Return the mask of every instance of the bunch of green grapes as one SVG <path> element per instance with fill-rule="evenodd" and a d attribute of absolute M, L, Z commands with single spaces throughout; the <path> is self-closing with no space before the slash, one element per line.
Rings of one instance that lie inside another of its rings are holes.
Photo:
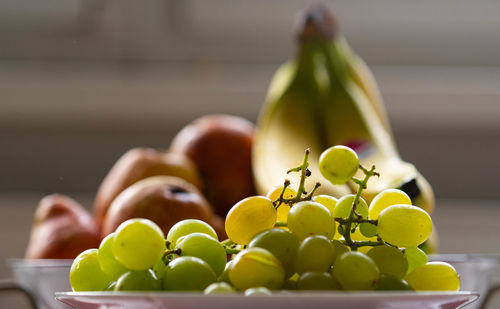
<path fill-rule="evenodd" d="M 451 265 L 441 262 L 428 262 L 427 256 L 419 247 L 429 236 L 432 230 L 432 220 L 425 211 L 412 205 L 407 194 L 397 189 L 390 189 L 380 192 L 369 204 L 360 196 L 370 177 L 377 175 L 374 168 L 368 169 L 361 166 L 355 152 L 345 146 L 334 146 L 320 156 L 320 170 L 324 177 L 336 185 L 351 181 L 359 186 L 357 192 L 337 199 L 327 195 L 314 195 L 319 183 L 306 194 L 305 181 L 309 175 L 307 150 L 302 165 L 288 171 L 302 173 L 298 189 L 291 189 L 289 181 L 270 190 L 266 196 L 254 196 L 243 199 L 232 207 L 226 216 L 225 227 L 228 238 L 221 243 L 212 227 L 203 221 L 191 219 L 181 221 L 174 225 L 165 236 L 156 224 L 146 219 L 131 219 L 121 224 L 116 231 L 105 238 L 98 249 L 85 250 L 74 260 L 70 275 L 71 287 L 76 291 L 202 291 L 206 294 L 244 293 L 244 295 L 268 295 L 277 290 L 438 290 L 457 291 L 461 285 L 458 275 Z M 364 173 L 364 179 L 354 178 L 359 169 Z"/>

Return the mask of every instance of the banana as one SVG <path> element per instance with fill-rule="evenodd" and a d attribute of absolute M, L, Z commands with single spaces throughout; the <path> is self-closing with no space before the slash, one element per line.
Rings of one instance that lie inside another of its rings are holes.
<path fill-rule="evenodd" d="M 318 10 L 309 10 L 303 18 L 303 23 L 300 33 L 301 42 L 298 56 L 284 64 L 277 70 L 270 84 L 267 97 L 258 119 L 252 155 L 255 182 L 259 193 L 264 194 L 273 187 L 282 184 L 284 177 L 289 177 L 293 185 L 298 183 L 298 174 L 285 176 L 287 170 L 300 164 L 305 148 L 311 148 L 310 163 L 311 177 L 308 183 L 321 182 L 319 192 L 339 197 L 349 193 L 356 188 L 352 183 L 347 186 L 334 186 L 321 176 L 318 166 L 318 159 L 321 152 L 330 146 L 340 144 L 349 146 L 357 152 L 364 167 L 376 166 L 377 171 L 381 174 L 380 178 L 371 178 L 363 196 L 368 202 L 381 191 L 388 188 L 401 188 L 410 195 L 414 204 L 431 213 L 434 207 L 434 195 L 430 186 L 413 165 L 402 160 L 395 145 L 379 91 L 374 79 L 365 63 L 350 49 L 345 40 L 335 33 L 333 19 L 323 7 Z"/>
<path fill-rule="evenodd" d="M 372 105 L 385 128 L 392 136 L 392 131 L 380 91 L 377 83 L 371 71 L 365 62 L 353 51 L 344 37 L 339 35 L 335 40 L 336 40 L 339 47 L 339 56 L 342 57 L 342 61 L 346 64 L 347 73 L 351 80 L 358 85 L 364 93 L 369 101 Z"/>
<path fill-rule="evenodd" d="M 412 164 L 403 161 L 400 156 L 393 140 L 381 100 L 373 100 L 379 93 L 375 84 L 371 82 L 369 78 L 361 79 L 362 74 L 367 74 L 368 70 L 363 73 L 360 69 L 361 65 L 352 54 L 350 59 L 346 57 L 346 43 L 344 39 L 334 37 L 324 41 L 322 47 L 328 79 L 330 84 L 328 97 L 323 107 L 322 112 L 327 145 L 347 145 L 354 149 L 359 155 L 361 164 L 367 167 L 375 165 L 381 176 L 377 178 L 371 178 L 362 196 L 369 202 L 379 192 L 388 188 L 401 188 L 410 195 L 413 203 L 431 213 L 434 207 L 434 197 L 433 192 L 429 184 Z M 372 100 L 367 96 L 372 93 Z M 353 78 L 353 74 L 358 76 Z"/>
<path fill-rule="evenodd" d="M 277 70 L 270 84 L 266 101 L 260 112 L 252 153 L 252 158 L 254 177 L 257 190 L 260 194 L 265 194 L 272 188 L 278 185 L 282 185 L 285 178 L 289 179 L 293 187 L 297 187 L 299 180 L 298 173 L 286 174 L 287 170 L 299 165 L 303 159 L 304 152 L 308 147 L 311 153 L 309 162 L 311 173 L 307 183 L 311 185 L 319 181 L 321 185 L 317 192 L 339 196 L 350 193 L 349 189 L 346 185 L 340 186 L 332 185 L 322 177 L 318 167 L 318 158 L 324 147 L 321 124 L 320 109 L 323 94 L 322 85 L 326 81 L 316 73 L 316 51 L 314 42 L 304 42 L 301 47 L 296 58 L 285 63 Z"/>

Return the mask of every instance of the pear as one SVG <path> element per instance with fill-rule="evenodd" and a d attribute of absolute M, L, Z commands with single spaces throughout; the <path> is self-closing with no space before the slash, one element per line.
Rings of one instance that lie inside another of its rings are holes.
<path fill-rule="evenodd" d="M 172 226 L 179 221 L 186 219 L 198 219 L 206 222 L 211 225 L 214 225 L 214 215 L 211 207 L 195 186 L 180 178 L 169 176 L 152 176 L 135 183 L 120 193 L 113 201 L 104 218 L 102 228 L 102 235 L 103 237 L 115 231 L 118 226 L 123 222 L 129 219 L 136 218 L 144 218 L 149 219 L 156 223 L 166 235 Z M 224 239 L 224 234 L 219 236 Z"/>
<path fill-rule="evenodd" d="M 99 231 L 97 225 L 93 220 L 90 214 L 77 202 L 69 197 L 59 194 L 53 194 L 42 198 L 35 213 L 31 234 L 25 257 L 29 259 L 73 259 L 84 250 L 91 248 L 98 248 L 100 241 Z"/>
<path fill-rule="evenodd" d="M 254 135 L 254 125 L 246 119 L 240 117 L 227 115 L 207 115 L 193 121 L 181 130 L 172 141 L 170 151 L 183 154 L 191 159 L 197 167 L 203 181 L 203 194 L 211 204 L 218 215 L 225 217 L 230 208 L 240 200 L 249 196 L 255 195 L 251 164 L 251 152 Z"/>
<path fill-rule="evenodd" d="M 116 197 L 121 192 L 134 183 L 142 179 L 152 176 L 162 175 L 179 177 L 191 183 L 201 190 L 202 184 L 196 168 L 189 158 L 179 153 L 171 153 L 150 148 L 141 148 L 137 147 L 130 150 L 121 156 L 111 169 L 99 187 L 94 204 L 94 215 L 98 224 L 101 225 L 111 203 Z"/>

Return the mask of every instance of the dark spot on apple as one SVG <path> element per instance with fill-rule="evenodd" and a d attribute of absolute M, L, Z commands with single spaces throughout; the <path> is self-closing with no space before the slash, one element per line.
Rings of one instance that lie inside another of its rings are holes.
<path fill-rule="evenodd" d="M 176 194 L 188 193 L 189 192 L 185 189 L 179 186 L 172 185 L 169 189 L 171 193 Z"/>

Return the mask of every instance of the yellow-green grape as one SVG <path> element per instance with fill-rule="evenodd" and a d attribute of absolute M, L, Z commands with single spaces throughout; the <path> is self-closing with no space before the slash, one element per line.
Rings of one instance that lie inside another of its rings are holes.
<path fill-rule="evenodd" d="M 369 222 L 364 222 L 359 224 L 359 230 L 362 235 L 368 238 L 372 238 L 375 237 L 376 239 L 377 231 L 377 226 Z"/>
<path fill-rule="evenodd" d="M 425 211 L 418 207 L 409 205 L 394 205 L 385 209 L 379 214 L 377 231 L 380 238 L 388 243 L 398 247 L 413 247 L 417 246 L 426 240 L 429 236 L 432 230 L 432 221 L 429 215 Z"/>
<path fill-rule="evenodd" d="M 418 267 L 408 274 L 405 279 L 412 288 L 418 291 L 458 291 L 460 287 L 460 279 L 455 269 L 450 264 L 443 262 L 431 262 Z"/>
<path fill-rule="evenodd" d="M 407 247 L 409 248 L 405 248 L 403 254 L 407 260 L 408 264 L 408 267 L 407 274 L 411 272 L 416 268 L 422 265 L 424 265 L 428 262 L 428 258 L 426 254 L 420 249 L 416 247 Z"/>
<path fill-rule="evenodd" d="M 309 201 L 303 201 L 295 204 L 291 209 L 288 216 L 288 229 L 296 235 L 302 240 L 309 236 L 316 235 L 322 235 L 330 239 L 332 239 L 335 233 L 335 221 L 330 212 L 326 207 L 318 203 Z"/>
<path fill-rule="evenodd" d="M 338 145 L 329 148 L 322 153 L 319 160 L 319 168 L 322 175 L 333 184 L 339 185 L 344 184 L 354 176 L 359 167 L 359 160 L 356 153 L 350 148 L 345 146 Z"/>
<path fill-rule="evenodd" d="M 74 292 L 85 291 L 100 291 L 105 290 L 111 281 L 107 275 L 102 270 L 99 263 L 98 254 L 98 249 L 88 249 L 78 255 L 73 262 L 70 271 L 70 284 Z"/>
<path fill-rule="evenodd" d="M 121 224 L 117 229 L 112 246 L 112 250 L 115 257 L 122 265 L 131 270 L 145 270 L 155 265 L 161 258 L 166 249 L 164 236 L 162 231 L 153 221 L 146 219 L 129 219 Z"/>
<path fill-rule="evenodd" d="M 229 284 L 231 284 L 231 282 L 229 278 L 229 270 L 233 260 L 231 260 L 226 263 L 223 273 L 219 276 L 218 281 L 221 282 L 225 282 Z"/>
<path fill-rule="evenodd" d="M 315 202 L 319 203 L 328 208 L 333 217 L 334 214 L 334 210 L 336 205 L 338 201 L 336 198 L 328 195 L 317 195 L 312 198 L 312 200 Z"/>
<path fill-rule="evenodd" d="M 269 198 L 261 196 L 253 196 L 242 200 L 233 206 L 228 213 L 225 222 L 225 229 L 228 237 L 234 242 L 241 245 L 247 245 L 256 234 L 260 232 L 274 227 L 277 217 L 277 212 Z"/>
<path fill-rule="evenodd" d="M 385 245 L 380 245 L 382 246 L 377 246 L 368 251 L 367 254 L 377 265 L 379 269 L 380 273 L 392 275 L 398 278 L 404 278 L 407 272 L 408 268 L 408 263 L 406 259 L 401 251 L 394 247 L 389 246 Z"/>
<path fill-rule="evenodd" d="M 217 276 L 221 275 L 226 264 L 227 258 L 225 249 L 219 241 L 206 234 L 200 233 L 191 233 L 183 238 L 183 240 L 177 243 L 177 248 L 181 249 L 180 256 L 192 256 L 200 258 L 209 264 L 215 272 Z"/>
<path fill-rule="evenodd" d="M 412 205 L 412 202 L 408 195 L 403 191 L 398 189 L 386 189 L 386 190 L 379 192 L 371 202 L 369 208 L 369 219 L 377 219 L 381 211 L 390 206 L 395 205 L 401 204 Z"/>
<path fill-rule="evenodd" d="M 371 290 L 375 289 L 379 278 L 379 271 L 375 262 L 368 256 L 359 252 L 353 251 L 351 252 L 347 252 L 338 257 L 335 262 L 332 268 L 333 276 L 340 284 L 344 290 Z"/>
<path fill-rule="evenodd" d="M 324 236 L 316 235 L 314 236 L 310 236 L 303 240 L 297 252 L 297 257 L 295 263 L 295 270 L 299 275 L 307 272 L 327 272 L 332 264 L 334 257 L 334 248 L 332 242 Z"/>
<path fill-rule="evenodd" d="M 287 278 L 294 274 L 295 260 L 300 243 L 296 235 L 288 231 L 274 228 L 269 230 L 264 231 L 256 235 L 249 244 L 249 248 L 256 247 L 265 249 L 272 253 L 281 263 L 285 270 L 286 276 Z"/>
<path fill-rule="evenodd" d="M 340 198 L 337 203 L 334 210 L 334 217 L 339 218 L 348 219 L 349 216 L 353 207 L 353 203 L 354 201 L 355 195 L 349 194 Z M 363 219 L 368 219 L 368 206 L 365 200 L 361 197 L 360 197 L 356 206 L 356 212 L 361 215 Z"/>
<path fill-rule="evenodd" d="M 236 292 L 232 286 L 225 282 L 216 282 L 211 284 L 204 290 L 204 294 L 208 295 L 213 294 L 231 294 Z"/>
<path fill-rule="evenodd" d="M 340 290 L 341 288 L 338 282 L 332 277 L 330 273 L 324 272 L 308 272 L 301 275 L 298 280 L 296 284 L 297 290 Z"/>
<path fill-rule="evenodd" d="M 281 203 L 281 204 L 277 209 L 277 221 L 286 223 L 289 210 L 290 210 L 290 205 L 289 205 L 285 203 Z M 266 196 L 272 201 L 276 201 L 280 196 L 280 195 L 283 190 L 283 186 L 278 186 L 269 191 Z M 295 197 L 297 193 L 293 188 L 287 187 L 283 195 L 283 198 L 287 199 L 291 199 Z"/>
<path fill-rule="evenodd" d="M 137 271 L 131 271 L 124 274 L 118 279 L 114 288 L 114 291 L 151 291 L 160 290 L 160 282 L 154 274 L 152 270 L 148 269 L 149 270 Z"/>
<path fill-rule="evenodd" d="M 213 228 L 207 223 L 201 220 L 195 219 L 187 219 L 180 221 L 173 225 L 170 229 L 167 234 L 166 240 L 170 243 L 170 248 L 175 248 L 178 239 L 184 236 L 188 235 L 192 233 L 203 233 L 208 235 L 217 240 L 218 240 L 217 234 Z"/>
<path fill-rule="evenodd" d="M 162 258 L 152 267 L 152 269 L 154 273 L 157 278 L 162 278 L 164 274 L 166 267 L 165 263 Z"/>
<path fill-rule="evenodd" d="M 111 280 L 116 280 L 123 274 L 129 271 L 129 270 L 117 261 L 114 256 L 112 250 L 112 245 L 115 237 L 115 233 L 111 233 L 102 240 L 98 250 L 98 256 L 100 265 L 102 270 L 108 275 Z"/>
<path fill-rule="evenodd" d="M 163 279 L 163 289 L 171 291 L 204 291 L 208 286 L 216 281 L 216 275 L 212 268 L 204 261 L 201 258 L 184 256 L 175 259 L 168 264 L 165 271 Z"/>
<path fill-rule="evenodd" d="M 244 291 L 244 295 L 247 296 L 260 296 L 265 295 L 263 296 L 268 296 L 272 295 L 271 291 L 265 287 L 252 287 L 254 288 L 249 288 Z"/>
<path fill-rule="evenodd" d="M 411 291 L 413 290 L 406 281 L 402 279 L 392 275 L 382 273 L 380 276 L 376 289 L 376 290 L 381 291 Z"/>
<path fill-rule="evenodd" d="M 332 265 L 333 265 L 336 259 L 342 254 L 351 250 L 339 240 L 332 240 L 333 252 Z"/>
<path fill-rule="evenodd" d="M 255 247 L 243 250 L 235 256 L 229 270 L 229 278 L 234 287 L 240 290 L 245 290 L 252 287 L 257 287 L 261 286 L 270 289 L 278 289 L 282 287 L 285 277 L 285 273 L 283 267 L 277 258 L 267 250 Z"/>

